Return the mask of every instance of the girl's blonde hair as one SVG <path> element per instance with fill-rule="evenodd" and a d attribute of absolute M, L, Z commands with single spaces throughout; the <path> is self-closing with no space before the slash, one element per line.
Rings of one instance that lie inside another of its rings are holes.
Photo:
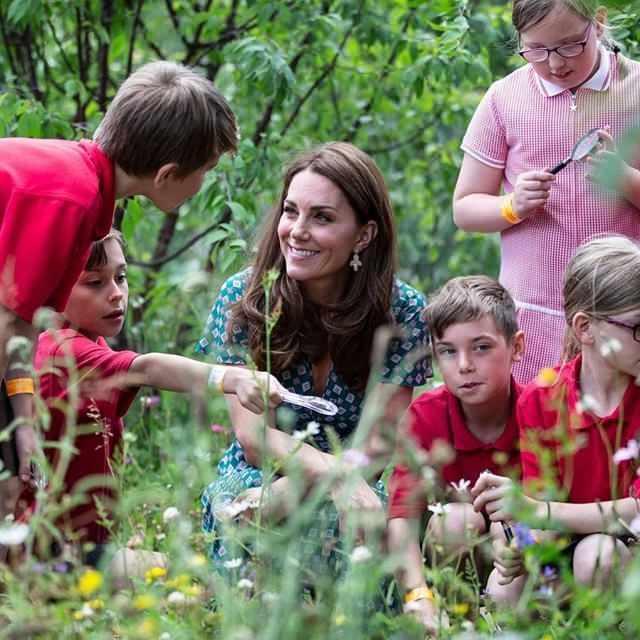
<path fill-rule="evenodd" d="M 563 357 L 567 360 L 576 356 L 581 348 L 572 329 L 573 318 L 579 311 L 597 319 L 615 315 L 640 308 L 640 245 L 626 236 L 612 235 L 593 239 L 579 247 L 566 269 L 563 288 L 565 317 L 567 324 Z"/>

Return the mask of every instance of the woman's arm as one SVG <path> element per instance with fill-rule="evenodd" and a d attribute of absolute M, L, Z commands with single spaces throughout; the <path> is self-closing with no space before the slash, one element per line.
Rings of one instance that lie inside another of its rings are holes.
<path fill-rule="evenodd" d="M 487 165 L 470 155 L 465 153 L 454 193 L 453 202 L 454 223 L 462 230 L 480 232 L 500 232 L 512 226 L 501 214 L 501 208 L 507 197 L 499 195 L 504 174 L 503 170 Z M 556 176 L 544 171 L 529 171 L 519 175 L 514 187 L 512 207 L 519 218 L 523 219 L 540 211 L 544 206 L 549 196 L 549 189 Z"/>

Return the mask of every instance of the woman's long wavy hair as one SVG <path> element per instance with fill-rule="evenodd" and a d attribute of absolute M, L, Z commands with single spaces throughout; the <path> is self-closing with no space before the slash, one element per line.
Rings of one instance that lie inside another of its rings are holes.
<path fill-rule="evenodd" d="M 390 309 L 396 262 L 395 237 L 393 213 L 387 188 L 382 175 L 372 158 L 352 144 L 332 141 L 297 157 L 286 169 L 282 191 L 277 205 L 268 217 L 262 230 L 245 295 L 232 309 L 231 324 L 247 328 L 251 356 L 260 370 L 266 367 L 265 296 L 263 281 L 268 271 L 277 270 L 279 274 L 271 289 L 269 313 L 278 313 L 278 320 L 271 334 L 270 347 L 272 373 L 277 374 L 307 357 L 312 363 L 318 362 L 328 353 L 337 372 L 350 388 L 361 391 L 365 389 L 370 369 L 370 357 L 375 329 L 391 321 Z M 377 222 L 377 234 L 361 253 L 362 266 L 357 272 L 349 268 L 345 288 L 340 298 L 334 303 L 320 306 L 306 296 L 300 283 L 288 277 L 284 258 L 281 252 L 277 230 L 283 207 L 293 176 L 307 169 L 330 180 L 342 191 L 356 215 L 358 223 L 363 225 L 370 221 Z"/>

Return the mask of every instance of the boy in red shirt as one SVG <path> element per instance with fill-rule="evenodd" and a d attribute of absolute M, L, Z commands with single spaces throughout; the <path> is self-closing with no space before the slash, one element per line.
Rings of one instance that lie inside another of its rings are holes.
<path fill-rule="evenodd" d="M 44 306 L 63 311 L 70 292 L 85 264 L 91 243 L 105 236 L 112 225 L 115 199 L 143 194 L 164 212 L 172 211 L 199 190 L 206 172 L 214 167 L 223 153 L 235 151 L 237 144 L 237 130 L 234 115 L 225 99 L 206 78 L 192 70 L 172 62 L 156 62 L 144 66 L 129 77 L 119 89 L 94 137 L 94 142 L 52 140 L 0 139 L 0 379 L 6 378 L 6 389 L 14 415 L 30 418 L 32 410 L 33 381 L 28 373 L 31 357 L 7 354 L 7 344 L 12 336 L 24 336 L 35 342 L 36 332 L 32 324 L 35 311 Z M 24 483 L 30 480 L 30 457 L 37 443 L 31 426 L 19 426 L 15 438 L 19 477 Z"/>
<path fill-rule="evenodd" d="M 280 400 L 278 393 L 282 388 L 274 377 L 244 368 L 207 364 L 175 355 L 152 353 L 143 355 L 130 351 L 113 351 L 104 339 L 118 334 L 123 326 L 128 300 L 126 266 L 120 233 L 112 231 L 105 239 L 94 243 L 86 267 L 72 291 L 63 313 L 65 321 L 64 328 L 42 332 L 39 336 L 35 358 L 35 368 L 39 376 L 40 394 L 50 412 L 50 425 L 44 436 L 47 441 L 58 445 L 67 437 L 76 451 L 69 458 L 66 447 L 54 446 L 45 449 L 53 473 L 64 473 L 62 492 L 82 501 L 64 513 L 57 521 L 67 541 L 93 543 L 93 551 L 83 559 L 89 563 L 95 563 L 109 538 L 109 531 L 99 516 L 96 500 L 100 501 L 109 514 L 114 500 L 112 466 L 122 440 L 123 420 L 141 384 L 162 389 L 203 395 L 211 384 L 226 393 L 235 393 L 243 407 L 256 412 L 263 412 L 262 390 L 268 385 L 270 390 L 269 404 L 274 407 Z M 92 488 L 83 490 L 80 485 L 90 479 Z"/>
<path fill-rule="evenodd" d="M 441 545 L 454 553 L 468 551 L 470 538 L 489 533 L 488 521 L 473 510 L 471 504 L 459 501 L 485 469 L 519 475 L 518 429 L 515 417 L 515 407 L 520 389 L 511 376 L 511 365 L 522 357 L 524 346 L 523 334 L 518 329 L 515 305 L 509 293 L 496 281 L 485 276 L 453 278 L 440 290 L 427 307 L 425 319 L 431 333 L 435 359 L 444 381 L 444 386 L 423 394 L 411 404 L 408 414 L 408 435 L 420 449 L 437 458 L 438 442 L 448 445 L 454 457 L 440 469 L 440 482 L 446 486 L 454 485 L 457 494 L 448 505 L 432 505 L 426 534 L 430 543 Z M 405 591 L 405 610 L 413 613 L 428 629 L 437 630 L 438 612 L 424 578 L 419 528 L 420 519 L 427 510 L 428 504 L 424 480 L 401 464 L 395 468 L 389 483 L 389 518 L 388 527 L 390 551 L 399 557 L 398 583 Z M 493 533 L 497 539 L 505 539 L 498 527 Z"/>

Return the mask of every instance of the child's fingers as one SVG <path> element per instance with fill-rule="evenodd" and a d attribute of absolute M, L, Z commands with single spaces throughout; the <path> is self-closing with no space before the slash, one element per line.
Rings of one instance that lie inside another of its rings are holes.
<path fill-rule="evenodd" d="M 503 477 L 486 471 L 481 473 L 470 492 L 473 497 L 477 496 L 488 488 L 496 486 L 503 483 L 506 479 Z"/>

